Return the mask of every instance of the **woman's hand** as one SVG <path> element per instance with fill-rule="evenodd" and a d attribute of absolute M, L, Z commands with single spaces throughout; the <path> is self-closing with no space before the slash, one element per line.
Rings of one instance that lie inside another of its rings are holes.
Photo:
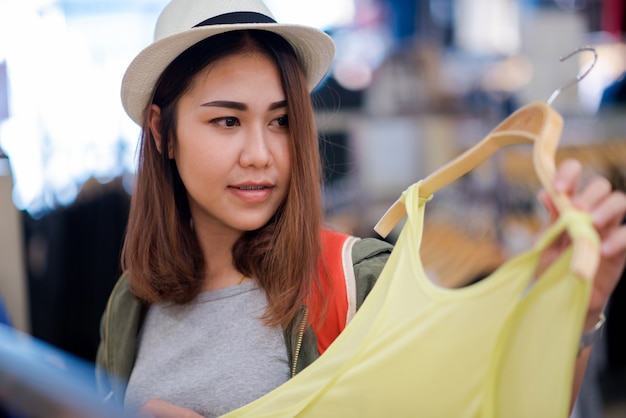
<path fill-rule="evenodd" d="M 584 326 L 584 331 L 588 331 L 594 327 L 608 300 L 623 273 L 626 261 L 626 226 L 623 222 L 626 215 L 626 195 L 618 191 L 613 191 L 610 182 L 602 176 L 597 176 L 591 179 L 584 187 L 579 190 L 582 174 L 582 166 L 577 160 L 569 159 L 560 164 L 555 175 L 554 186 L 557 193 L 564 193 L 570 196 L 574 206 L 589 213 L 601 240 L 601 260 L 595 278 L 591 297 Z M 547 192 L 543 191 L 538 196 L 550 213 L 552 221 L 557 217 L 557 211 Z M 567 244 L 567 238 L 565 237 L 547 251 L 546 259 L 553 259 Z"/>
<path fill-rule="evenodd" d="M 139 410 L 139 416 L 149 418 L 203 418 L 202 416 L 191 410 L 179 407 L 158 399 L 151 399 L 142 406 Z"/>

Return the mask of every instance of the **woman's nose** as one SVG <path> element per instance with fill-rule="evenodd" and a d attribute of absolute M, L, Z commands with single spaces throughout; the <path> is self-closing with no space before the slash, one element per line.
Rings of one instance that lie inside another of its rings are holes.
<path fill-rule="evenodd" d="M 249 129 L 240 157 L 240 164 L 245 167 L 249 166 L 260 167 L 265 167 L 271 164 L 271 154 L 267 142 L 267 133 L 261 128 L 255 128 L 253 129 Z"/>

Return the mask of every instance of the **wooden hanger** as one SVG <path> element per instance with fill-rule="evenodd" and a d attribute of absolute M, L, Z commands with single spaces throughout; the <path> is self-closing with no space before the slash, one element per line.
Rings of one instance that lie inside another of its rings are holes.
<path fill-rule="evenodd" d="M 533 144 L 533 161 L 535 170 L 541 184 L 550 194 L 560 214 L 573 208 L 568 196 L 555 192 L 553 185 L 553 180 L 555 173 L 555 154 L 562 131 L 563 117 L 545 102 L 534 102 L 519 109 L 503 121 L 487 135 L 484 139 L 452 161 L 434 172 L 421 182 L 419 193 L 420 197 L 427 198 L 437 191 L 475 168 L 503 146 L 515 144 Z M 593 280 L 599 261 L 599 254 L 597 242 L 582 238 L 573 241 L 574 252 L 571 266 L 572 272 L 585 279 Z M 384 238 L 395 226 L 406 214 L 406 207 L 399 198 L 388 210 L 373 229 Z"/>
<path fill-rule="evenodd" d="M 573 208 L 569 199 L 566 195 L 556 193 L 553 187 L 553 180 L 555 172 L 555 154 L 562 131 L 563 118 L 550 106 L 563 90 L 579 82 L 588 75 L 597 62 L 598 54 L 593 47 L 583 46 L 560 58 L 563 61 L 583 51 L 591 52 L 594 60 L 580 73 L 567 83 L 557 88 L 545 102 L 534 102 L 519 109 L 503 121 L 486 137 L 476 145 L 451 162 L 433 173 L 424 180 L 420 186 L 420 197 L 429 197 L 436 191 L 469 172 L 503 146 L 512 144 L 533 143 L 533 163 L 540 182 L 551 196 L 558 211 L 562 213 Z M 598 241 L 578 237 L 573 243 L 574 252 L 571 263 L 571 272 L 587 280 L 592 280 L 599 264 Z M 374 228 L 384 238 L 406 214 L 406 207 L 400 198 L 386 212 Z"/>

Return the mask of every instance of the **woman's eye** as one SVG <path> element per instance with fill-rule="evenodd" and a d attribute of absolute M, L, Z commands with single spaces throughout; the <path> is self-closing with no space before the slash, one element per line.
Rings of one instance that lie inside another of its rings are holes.
<path fill-rule="evenodd" d="M 239 123 L 238 119 L 235 117 L 220 117 L 222 118 L 218 118 L 211 120 L 211 123 L 220 125 L 226 127 L 233 127 L 238 125 Z"/>
<path fill-rule="evenodd" d="M 278 126 L 284 127 L 288 126 L 288 116 L 286 115 L 282 115 L 275 120 Z"/>

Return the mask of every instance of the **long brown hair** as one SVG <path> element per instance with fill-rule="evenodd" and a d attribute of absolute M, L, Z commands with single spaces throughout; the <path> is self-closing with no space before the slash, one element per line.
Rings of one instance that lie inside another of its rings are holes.
<path fill-rule="evenodd" d="M 199 293 L 206 265 L 198 240 L 192 227 L 187 195 L 174 160 L 168 158 L 167 150 L 176 139 L 176 106 L 181 96 L 188 90 L 195 75 L 215 60 L 244 51 L 261 51 L 277 63 L 286 100 L 289 120 L 291 167 L 291 182 L 285 201 L 266 225 L 257 230 L 244 233 L 232 248 L 235 268 L 245 275 L 256 277 L 268 297 L 268 308 L 263 318 L 268 325 L 287 325 L 304 302 L 311 287 L 317 285 L 317 262 L 320 250 L 320 232 L 322 220 L 321 197 L 321 163 L 311 101 L 303 72 L 292 48 L 281 36 L 265 31 L 233 31 L 212 37 L 198 43 L 179 55 L 165 70 L 157 83 L 152 102 L 161 108 L 161 142 L 158 148 L 148 125 L 149 104 L 145 110 L 135 190 L 132 199 L 128 227 L 122 254 L 122 265 L 134 295 L 146 303 L 165 301 L 187 303 Z"/>

